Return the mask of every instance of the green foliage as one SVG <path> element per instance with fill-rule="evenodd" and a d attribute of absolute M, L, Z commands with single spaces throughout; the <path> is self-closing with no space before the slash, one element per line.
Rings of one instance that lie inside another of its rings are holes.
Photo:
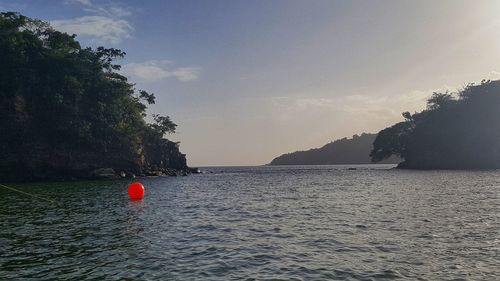
<path fill-rule="evenodd" d="M 4 174 L 21 171 L 26 174 L 32 174 L 42 170 L 58 173 L 68 170 L 89 169 L 93 167 L 113 167 L 119 169 L 140 170 L 147 160 L 142 153 L 146 133 L 152 129 L 158 132 L 157 137 L 161 139 L 165 133 L 174 133 L 176 126 L 168 117 L 155 116 L 155 123 L 149 125 L 144 121 L 146 106 L 141 100 L 151 104 L 155 102 L 155 95 L 142 91 L 136 96 L 134 86 L 123 76 L 116 72 L 121 67 L 114 61 L 124 57 L 125 53 L 117 49 L 100 47 L 96 49 L 82 48 L 74 36 L 54 30 L 47 23 L 25 17 L 16 13 L 0 13 L 0 109 L 1 113 L 0 124 L 0 153 L 1 157 L 0 171 Z"/>
<path fill-rule="evenodd" d="M 370 156 L 373 162 L 379 162 L 383 160 L 388 158 L 393 155 L 400 157 L 404 156 L 406 142 L 405 141 L 412 127 L 411 119 L 407 119 L 407 121 L 398 123 L 394 125 L 379 132 L 373 143 L 374 149 L 371 151 Z"/>
<path fill-rule="evenodd" d="M 428 106 L 426 110 L 414 114 L 404 113 L 405 121 L 383 130 L 379 134 L 374 143 L 374 147 L 370 155 L 375 162 L 393 155 L 398 155 L 406 160 L 400 166 L 409 168 L 432 169 L 500 168 L 500 114 L 500 81 L 483 80 L 480 85 L 469 84 L 457 94 L 458 98 L 449 93 L 434 93 L 428 101 Z"/>
<path fill-rule="evenodd" d="M 154 94 L 150 94 L 147 92 L 143 90 L 142 90 L 138 93 L 140 93 L 140 98 L 144 100 L 149 104 L 155 104 L 155 98 Z"/>
<path fill-rule="evenodd" d="M 161 116 L 157 114 L 154 114 L 153 116 L 155 123 L 149 125 L 152 129 L 160 133 L 162 136 L 167 133 L 174 133 L 176 129 L 177 125 L 171 121 L 169 116 Z"/>
<path fill-rule="evenodd" d="M 451 104 L 454 100 L 453 96 L 448 92 L 442 93 L 434 92 L 432 96 L 427 100 L 427 106 L 428 110 L 436 110 L 443 107 Z"/>

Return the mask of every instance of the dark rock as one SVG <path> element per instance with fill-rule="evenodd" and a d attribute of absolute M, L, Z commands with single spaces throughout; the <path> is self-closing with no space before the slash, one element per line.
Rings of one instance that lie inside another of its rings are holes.
<path fill-rule="evenodd" d="M 189 173 L 196 174 L 200 174 L 202 173 L 200 169 L 199 168 L 195 168 L 189 167 L 191 168 L 188 168 Z"/>
<path fill-rule="evenodd" d="M 94 170 L 91 174 L 93 176 L 91 177 L 102 179 L 115 179 L 119 177 L 115 172 L 113 168 L 102 168 Z"/>
<path fill-rule="evenodd" d="M 147 171 L 146 174 L 148 176 L 162 176 L 166 175 L 161 171 L 157 170 L 153 171 Z"/>

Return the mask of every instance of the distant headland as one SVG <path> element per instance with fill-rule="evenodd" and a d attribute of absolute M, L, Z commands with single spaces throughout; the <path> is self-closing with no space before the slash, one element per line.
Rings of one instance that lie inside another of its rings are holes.
<path fill-rule="evenodd" d="M 369 155 L 373 145 L 372 145 L 377 135 L 368 133 L 363 133 L 360 135 L 355 135 L 351 138 L 343 138 L 327 144 L 320 148 L 311 149 L 306 151 L 300 151 L 284 154 L 274 159 L 270 162 L 270 165 L 321 165 L 344 164 L 371 164 L 373 162 Z M 399 157 L 394 156 L 383 160 L 379 163 L 388 164 L 396 164 L 402 161 Z"/>

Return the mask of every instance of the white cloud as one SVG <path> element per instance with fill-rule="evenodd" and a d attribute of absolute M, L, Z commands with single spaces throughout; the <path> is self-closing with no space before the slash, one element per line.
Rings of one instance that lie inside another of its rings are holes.
<path fill-rule="evenodd" d="M 67 3 L 83 6 L 83 11 L 89 15 L 87 15 L 71 19 L 53 20 L 51 23 L 55 29 L 72 34 L 76 34 L 80 37 L 86 37 L 94 40 L 98 43 L 106 43 L 115 44 L 120 43 L 123 39 L 130 38 L 134 29 L 127 18 L 133 14 L 128 8 L 111 4 L 103 5 L 94 4 L 91 0 L 67 0 Z"/>
<path fill-rule="evenodd" d="M 173 78 L 183 82 L 190 81 L 197 79 L 200 71 L 200 67 L 171 67 L 172 63 L 171 61 L 161 60 L 163 61 L 156 60 L 152 60 L 141 63 L 132 63 L 126 64 L 122 66 L 122 71 L 126 76 L 146 81 L 152 82 L 170 78 Z"/>
<path fill-rule="evenodd" d="M 488 79 L 493 80 L 499 80 L 500 78 L 500 72 L 496 71 L 491 71 L 488 75 Z"/>
<path fill-rule="evenodd" d="M 54 28 L 60 31 L 69 33 L 70 34 L 77 34 L 78 36 L 94 38 L 101 42 L 116 44 L 126 38 L 130 38 L 133 28 L 126 20 L 109 18 L 104 16 L 84 16 L 78 18 L 66 20 L 56 20 L 51 22 Z"/>
<path fill-rule="evenodd" d="M 182 67 L 176 69 L 172 72 L 174 77 L 181 81 L 189 81 L 194 80 L 198 78 L 199 68 L 195 67 Z"/>
<path fill-rule="evenodd" d="M 75 3 L 73 4 L 80 4 L 86 6 L 92 6 L 92 2 L 89 0 L 67 0 L 66 2 L 71 4 Z"/>
<path fill-rule="evenodd" d="M 426 100 L 432 93 L 432 91 L 415 91 L 409 94 L 395 96 L 373 95 L 352 95 L 340 97 L 273 97 L 269 98 L 268 103 L 278 115 L 278 119 L 282 121 L 289 121 L 294 119 L 299 116 L 313 112 L 317 114 L 326 113 L 343 113 L 361 120 L 392 120 L 401 118 L 401 113 L 405 111 L 415 112 L 425 108 Z"/>

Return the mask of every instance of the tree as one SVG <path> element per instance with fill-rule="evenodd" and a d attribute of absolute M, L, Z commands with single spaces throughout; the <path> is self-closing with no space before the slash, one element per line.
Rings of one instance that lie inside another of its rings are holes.
<path fill-rule="evenodd" d="M 432 96 L 429 98 L 427 102 L 427 106 L 428 110 L 436 110 L 445 106 L 452 103 L 450 102 L 454 101 L 454 99 L 452 95 L 448 92 L 442 93 L 434 92 Z"/>
<path fill-rule="evenodd" d="M 370 154 L 373 162 L 379 162 L 390 157 L 390 156 L 395 155 L 399 157 L 404 157 L 406 150 L 406 140 L 409 136 L 411 132 L 412 125 L 410 121 L 401 122 L 394 125 L 379 132 L 373 144 L 373 149 Z"/>
<path fill-rule="evenodd" d="M 434 169 L 496 168 L 500 168 L 500 114 L 500 81 L 483 80 L 480 85 L 469 84 L 457 93 L 458 99 L 455 99 L 451 93 L 435 93 L 429 98 L 427 109 L 415 114 L 404 113 L 405 121 L 383 130 L 378 135 L 374 142 L 371 154 L 373 160 L 378 161 L 393 155 L 401 156 L 405 161 L 401 163 L 400 167 L 409 168 Z"/>
<path fill-rule="evenodd" d="M 140 93 L 140 98 L 144 100 L 149 104 L 155 104 L 155 98 L 154 94 L 150 94 L 147 92 L 143 90 L 142 90 L 138 93 Z"/>
<path fill-rule="evenodd" d="M 171 121 L 169 116 L 161 116 L 157 114 L 154 114 L 153 116 L 155 123 L 148 125 L 163 136 L 167 133 L 175 133 L 175 132 L 177 125 Z"/>
<path fill-rule="evenodd" d="M 177 126 L 168 117 L 154 116 L 155 123 L 149 125 L 145 121 L 147 104 L 155 104 L 155 95 L 142 90 L 137 94 L 133 85 L 123 76 L 117 72 L 121 66 L 115 62 L 124 57 L 126 53 L 118 49 L 99 47 L 95 49 L 81 47 L 75 35 L 69 35 L 55 30 L 47 23 L 10 12 L 0 14 L 0 110 L 2 114 L 0 121 L 0 178 L 11 175 L 19 174 L 23 176 L 39 174 L 77 174 L 81 171 L 101 167 L 112 167 L 119 169 L 139 171 L 149 159 L 144 159 L 145 132 L 152 129 L 159 131 L 155 138 L 162 139 L 165 133 L 174 133 Z"/>

